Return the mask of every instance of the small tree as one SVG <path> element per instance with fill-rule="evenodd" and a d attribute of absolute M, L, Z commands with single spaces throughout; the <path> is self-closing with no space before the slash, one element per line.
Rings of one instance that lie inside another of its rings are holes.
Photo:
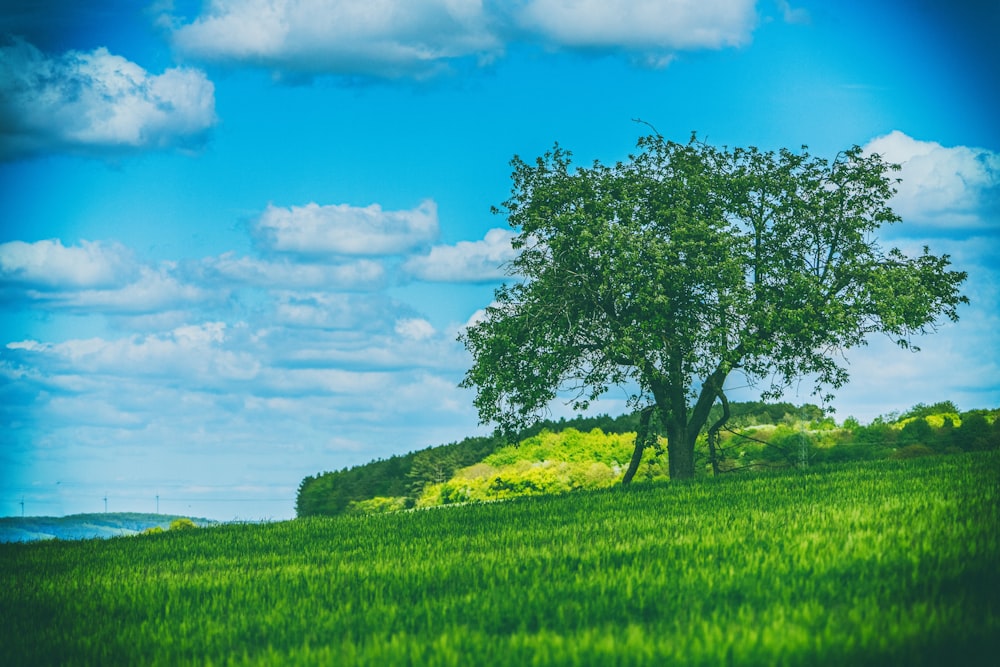
<path fill-rule="evenodd" d="M 902 445 L 918 444 L 931 445 L 934 440 L 934 434 L 931 427 L 923 416 L 913 419 L 905 424 L 901 431 L 898 442 Z"/>
<path fill-rule="evenodd" d="M 191 519 L 182 517 L 173 520 L 169 526 L 169 530 L 174 531 L 195 529 L 197 526 Z"/>
<path fill-rule="evenodd" d="M 887 333 L 902 347 L 911 347 L 913 336 L 933 330 L 940 316 L 956 321 L 964 273 L 949 270 L 949 258 L 924 252 L 912 258 L 895 248 L 884 250 L 875 237 L 880 226 L 900 221 L 887 204 L 894 191 L 893 166 L 855 146 L 829 161 L 802 152 L 717 148 L 696 140 L 680 145 L 655 134 L 639 140 L 639 151 L 625 162 L 571 169 L 571 154 L 558 146 L 531 164 L 514 157 L 512 194 L 502 208 L 517 234 L 511 272 L 521 279 L 498 289 L 482 320 L 466 329 L 461 338 L 475 359 L 461 385 L 474 388 L 480 419 L 510 433 L 534 420 L 559 393 L 569 392 L 574 409 L 582 410 L 613 386 L 630 387 L 633 406 L 652 410 L 667 434 L 669 472 L 673 479 L 693 477 L 695 440 L 705 428 L 713 403 L 725 400 L 725 380 L 735 372 L 761 387 L 763 399 L 775 399 L 792 381 L 811 376 L 816 394 L 845 384 L 849 374 L 838 361 L 842 351 L 864 344 L 871 333 Z M 636 439 L 637 454 L 651 439 L 641 432 Z"/>
<path fill-rule="evenodd" d="M 455 470 L 458 466 L 453 456 L 444 451 L 424 450 L 414 456 L 411 468 L 406 477 L 410 480 L 409 488 L 413 496 L 419 496 L 424 487 L 430 484 L 442 483 L 450 479 Z"/>

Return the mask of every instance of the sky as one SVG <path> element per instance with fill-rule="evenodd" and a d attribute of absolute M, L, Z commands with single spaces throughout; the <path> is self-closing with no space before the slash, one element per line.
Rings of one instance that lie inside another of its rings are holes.
<path fill-rule="evenodd" d="M 962 409 L 1000 406 L 1000 4 L 985 1 L 637 0 L 159 0 L 5 0 L 0 9 L 0 516 L 51 515 L 107 511 L 156 511 L 225 520 L 279 520 L 293 517 L 296 491 L 303 477 L 489 432 L 478 420 L 470 392 L 457 386 L 472 360 L 456 338 L 505 279 L 512 231 L 490 208 L 508 198 L 512 156 L 534 159 L 559 142 L 582 164 L 624 160 L 651 123 L 666 138 L 684 142 L 693 133 L 716 145 L 800 148 L 830 158 L 855 144 L 901 165 L 902 182 L 892 204 L 905 221 L 882 231 L 881 241 L 915 254 L 925 244 L 969 274 L 960 319 L 917 341 L 921 352 L 903 351 L 881 336 L 844 355 L 852 378 L 831 403 L 837 417 L 867 420 L 917 404 L 951 400 Z M 625 412 L 625 393 L 611 391 L 593 412 Z M 806 381 L 785 395 L 793 403 L 816 402 Z M 755 400 L 754 389 L 729 383 L 732 400 Z M 550 416 L 572 416 L 565 402 L 555 401 Z"/>

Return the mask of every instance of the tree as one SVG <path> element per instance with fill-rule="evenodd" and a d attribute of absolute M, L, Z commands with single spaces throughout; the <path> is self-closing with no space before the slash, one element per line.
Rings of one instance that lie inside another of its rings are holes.
<path fill-rule="evenodd" d="M 182 517 L 173 520 L 169 526 L 169 530 L 174 531 L 195 529 L 197 526 L 191 519 Z"/>
<path fill-rule="evenodd" d="M 940 317 L 956 320 L 965 273 L 948 270 L 950 258 L 924 252 L 912 258 L 895 248 L 883 250 L 875 235 L 880 226 L 901 220 L 887 204 L 894 191 L 896 167 L 854 146 L 830 161 L 801 152 L 716 148 L 696 139 L 682 145 L 655 135 L 640 139 L 637 153 L 614 165 L 571 169 L 571 154 L 558 146 L 530 164 L 514 156 L 511 196 L 501 207 L 516 235 L 510 272 L 519 279 L 499 288 L 484 317 L 459 336 L 474 357 L 461 385 L 475 389 L 480 420 L 508 433 L 534 420 L 558 394 L 580 411 L 614 385 L 628 388 L 635 408 L 653 407 L 667 437 L 669 473 L 675 479 L 693 477 L 695 441 L 706 425 L 712 405 L 725 399 L 725 382 L 734 372 L 760 387 L 764 400 L 776 398 L 792 381 L 811 378 L 816 394 L 843 386 L 849 374 L 837 360 L 843 351 L 863 344 L 871 333 L 885 333 L 904 347 L 912 347 L 912 337 L 934 330 Z M 647 433 L 638 434 L 636 448 L 650 441 Z"/>
<path fill-rule="evenodd" d="M 901 445 L 918 444 L 931 445 L 934 438 L 934 434 L 932 429 L 924 417 L 919 417 L 907 422 L 902 429 L 898 440 Z"/>
<path fill-rule="evenodd" d="M 988 449 L 991 441 L 991 428 L 984 414 L 979 411 L 972 411 L 962 415 L 961 426 L 958 430 L 957 441 L 958 446 L 967 451 L 975 451 Z"/>
<path fill-rule="evenodd" d="M 452 475 L 458 466 L 451 452 L 443 452 L 429 449 L 417 453 L 413 458 L 412 467 L 406 476 L 410 481 L 409 487 L 412 495 L 418 496 L 426 485 L 446 482 Z"/>

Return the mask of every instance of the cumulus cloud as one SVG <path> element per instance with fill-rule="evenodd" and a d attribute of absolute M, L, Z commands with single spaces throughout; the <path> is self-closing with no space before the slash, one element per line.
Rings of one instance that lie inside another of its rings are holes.
<path fill-rule="evenodd" d="M 371 289 L 383 285 L 386 270 L 381 263 L 368 259 L 338 264 L 323 264 L 294 262 L 286 258 L 276 261 L 269 261 L 253 257 L 239 256 L 231 252 L 212 258 L 205 258 L 195 270 L 203 279 L 218 283 L 277 289 L 319 289 L 338 290 Z"/>
<path fill-rule="evenodd" d="M 356 329 L 327 329 L 298 327 L 272 328 L 260 333 L 259 340 L 270 352 L 270 364 L 276 368 L 303 369 L 323 369 L 330 368 L 370 373 L 383 372 L 400 373 L 415 369 L 431 369 L 456 375 L 468 366 L 468 358 L 452 331 L 439 331 L 427 320 L 398 308 L 395 321 L 385 321 L 364 331 Z"/>
<path fill-rule="evenodd" d="M 630 53 L 635 61 L 660 67 L 671 61 L 674 51 L 739 46 L 749 42 L 757 21 L 754 0 L 519 0 L 507 3 L 477 0 L 255 0 L 213 0 L 190 22 L 167 16 L 163 20 L 172 26 L 174 48 L 185 56 L 210 61 L 268 68 L 277 73 L 330 74 L 384 78 L 426 77 L 450 68 L 453 63 L 463 59 L 488 64 L 503 54 L 509 43 L 518 41 L 550 48 L 619 51 Z M 778 7 L 789 17 L 801 17 L 785 3 Z"/>
<path fill-rule="evenodd" d="M 423 318 L 405 318 L 397 321 L 395 327 L 395 332 L 403 338 L 417 341 L 427 339 L 435 335 L 436 332 L 432 324 Z"/>
<path fill-rule="evenodd" d="M 223 292 L 210 290 L 182 281 L 173 274 L 174 265 L 169 262 L 157 267 L 141 266 L 135 280 L 114 288 L 71 291 L 56 291 L 49 293 L 29 292 L 29 296 L 53 306 L 72 310 L 122 314 L 155 313 L 172 309 L 221 301 L 228 296 Z"/>
<path fill-rule="evenodd" d="M 116 243 L 82 241 L 79 245 L 66 247 L 59 239 L 33 242 L 13 241 L 0 244 L 0 293 L 7 298 L 50 309 L 121 314 L 155 313 L 180 307 L 223 300 L 226 295 L 218 290 L 209 290 L 185 281 L 177 276 L 177 264 L 167 261 L 155 266 L 141 264 L 130 250 Z"/>
<path fill-rule="evenodd" d="M 248 63 L 278 70 L 313 73 L 319 72 L 391 78 L 432 74 L 451 59 L 472 55 L 487 57 L 501 50 L 501 44 L 490 27 L 490 18 L 485 12 L 481 0 L 307 0 L 214 0 L 207 4 L 202 14 L 189 23 L 178 25 L 173 33 L 174 46 L 183 54 L 211 61 Z"/>
<path fill-rule="evenodd" d="M 169 377 L 181 382 L 192 380 L 215 383 L 221 380 L 247 380 L 253 378 L 260 369 L 259 363 L 247 352 L 226 349 L 227 325 L 222 322 L 210 322 L 197 325 L 186 325 L 162 334 L 129 337 L 113 340 L 99 338 L 70 340 L 59 343 L 44 343 L 31 340 L 8 343 L 7 350 L 49 359 L 39 365 L 58 375 L 67 371 L 104 376 L 140 377 L 144 376 Z"/>
<path fill-rule="evenodd" d="M 132 253 L 120 244 L 82 241 L 79 246 L 65 247 L 58 238 L 30 243 L 15 241 L 0 244 L 0 284 L 15 284 L 36 289 L 99 288 L 113 286 L 135 276 L 138 268 Z"/>
<path fill-rule="evenodd" d="M 439 230 L 436 204 L 428 199 L 414 209 L 399 211 L 384 211 L 378 203 L 365 207 L 356 207 L 345 204 L 321 206 L 315 203 L 285 208 L 269 205 L 254 226 L 253 232 L 259 244 L 269 251 L 302 255 L 363 255 L 368 256 L 402 254 L 431 242 L 437 237 Z"/>
<path fill-rule="evenodd" d="M 748 43 L 756 23 L 755 0 L 530 0 L 524 3 L 517 15 L 517 20 L 521 27 L 538 35 L 548 43 L 573 48 L 622 49 L 643 51 L 651 49 L 668 50 L 716 49 L 729 46 L 738 46 Z"/>
<path fill-rule="evenodd" d="M 902 165 L 898 177 L 902 179 L 892 203 L 896 211 L 906 220 L 948 228 L 997 227 L 1000 208 L 1000 154 L 985 149 L 962 146 L 945 147 L 938 143 L 917 140 L 899 131 L 872 139 L 864 148 L 867 154 L 879 154 L 887 161 Z"/>
<path fill-rule="evenodd" d="M 454 245 L 442 245 L 434 246 L 427 255 L 410 258 L 404 265 L 404 270 L 415 277 L 426 281 L 443 282 L 486 282 L 498 280 L 508 277 L 504 266 L 517 255 L 511 246 L 511 242 L 515 235 L 510 230 L 495 228 L 488 231 L 483 240 L 471 242 L 461 241 Z"/>
<path fill-rule="evenodd" d="M 337 292 L 318 292 L 287 290 L 279 290 L 272 295 L 273 303 L 269 319 L 275 324 L 283 327 L 346 331 L 355 330 L 363 335 L 374 330 L 386 330 L 399 314 L 400 306 L 382 295 L 362 295 Z"/>
<path fill-rule="evenodd" d="M 96 153 L 134 149 L 152 149 L 199 144 L 216 121 L 213 85 L 200 70 L 182 67 L 168 69 L 160 75 L 151 74 L 138 65 L 101 47 L 90 52 L 71 51 L 50 57 L 22 39 L 0 47 L 0 159 L 9 159 L 42 152 L 65 151 Z"/>

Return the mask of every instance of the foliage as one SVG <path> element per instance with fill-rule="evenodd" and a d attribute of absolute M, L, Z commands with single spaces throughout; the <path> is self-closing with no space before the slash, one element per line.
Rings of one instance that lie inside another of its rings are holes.
<path fill-rule="evenodd" d="M 476 463 L 498 446 L 496 439 L 471 437 L 458 442 L 373 462 L 335 472 L 328 472 L 306 477 L 299 486 L 296 503 L 296 512 L 298 517 L 339 515 L 348 510 L 352 503 L 378 497 L 416 497 L 425 484 L 449 477 L 456 468 Z"/>
<path fill-rule="evenodd" d="M 936 415 L 945 414 L 953 414 L 957 415 L 959 411 L 955 404 L 950 400 L 946 400 L 931 405 L 927 405 L 923 403 L 918 403 L 905 412 L 899 418 L 901 422 L 911 418 L 924 418 Z"/>
<path fill-rule="evenodd" d="M 918 444 L 910 444 L 895 451 L 892 455 L 893 458 L 898 459 L 905 459 L 922 457 L 927 456 L 932 456 L 935 454 L 934 450 L 926 445 Z"/>
<path fill-rule="evenodd" d="M 956 445 L 967 451 L 984 450 L 994 446 L 1000 435 L 1000 431 L 996 427 L 996 420 L 992 429 L 986 415 L 981 412 L 976 412 L 966 413 L 962 416 L 962 426 L 956 434 Z"/>
<path fill-rule="evenodd" d="M 607 488 L 621 481 L 623 471 L 632 453 L 634 434 L 607 434 L 596 428 L 587 433 L 570 428 L 557 433 L 545 431 L 521 441 L 518 445 L 501 448 L 477 464 L 461 469 L 449 480 L 427 486 L 416 505 L 422 507 L 460 502 L 498 500 L 527 495 L 540 495 Z M 638 475 L 639 479 L 666 479 L 666 472 L 653 449 L 646 453 Z"/>
<path fill-rule="evenodd" d="M 790 419 L 797 421 L 821 421 L 827 416 L 825 411 L 820 407 L 812 404 L 797 406 L 787 402 L 775 402 L 771 403 L 756 401 L 749 402 L 730 402 L 730 416 L 727 422 L 727 426 L 736 427 L 754 426 L 760 424 L 777 424 Z M 722 407 L 715 403 L 709 415 L 708 422 L 713 423 L 719 419 L 723 413 Z"/>
<path fill-rule="evenodd" d="M 855 418 L 849 418 L 839 427 L 828 418 L 810 421 L 783 418 L 779 424 L 758 424 L 729 429 L 723 432 L 719 448 L 721 473 L 753 469 L 794 466 L 806 466 L 913 456 L 921 454 L 939 454 L 1000 448 L 1000 429 L 995 426 L 1000 410 L 978 410 L 965 413 L 930 413 L 922 403 L 903 415 L 923 414 L 922 417 L 891 415 L 876 418 L 870 425 L 861 425 Z M 941 409 L 954 410 L 952 402 L 935 404 Z M 705 450 L 698 450 L 699 459 L 707 464 Z M 970 427 L 965 421 L 974 415 L 978 415 Z"/>
<path fill-rule="evenodd" d="M 613 418 L 606 415 L 542 421 L 521 433 L 514 447 L 493 439 L 475 438 L 398 457 L 397 461 L 411 461 L 411 468 L 398 465 L 391 469 L 377 461 L 342 472 L 306 478 L 300 488 L 298 507 L 330 507 L 343 502 L 335 514 L 393 511 L 418 504 L 424 506 L 601 488 L 620 482 L 639 420 L 636 412 Z M 819 407 L 808 404 L 797 406 L 788 403 L 732 402 L 730 421 L 721 432 L 716 454 L 720 474 L 764 468 L 800 467 L 889 458 L 900 448 L 921 443 L 939 454 L 1000 448 L 1000 409 L 932 414 L 920 403 L 905 414 L 922 413 L 919 425 L 916 417 L 882 416 L 865 426 L 849 416 L 840 427 Z M 666 440 L 659 438 L 658 446 L 643 452 L 637 479 L 647 481 L 669 477 L 664 465 Z M 711 471 L 704 438 L 695 449 L 698 476 Z M 370 489 L 403 489 L 404 495 L 384 496 Z M 943 409 L 955 409 L 949 401 L 935 404 Z M 963 431 L 963 417 L 973 419 L 971 426 Z M 710 421 L 716 421 L 721 413 L 713 411 Z M 352 476 L 363 483 L 351 484 Z M 395 469 L 396 479 L 388 476 Z"/>
<path fill-rule="evenodd" d="M 172 521 L 169 526 L 169 531 L 183 531 L 197 528 L 197 526 L 191 519 L 185 518 L 179 518 Z"/>
<path fill-rule="evenodd" d="M 764 397 L 774 398 L 793 381 L 811 376 L 817 393 L 844 385 L 848 372 L 830 352 L 863 345 L 870 334 L 883 333 L 909 348 L 915 336 L 932 330 L 939 317 L 957 320 L 957 305 L 968 301 L 958 291 L 966 274 L 949 270 L 949 258 L 924 252 L 913 258 L 896 249 L 883 250 L 875 235 L 881 226 L 900 220 L 887 204 L 894 192 L 893 167 L 854 146 L 830 161 L 802 152 L 717 148 L 695 140 L 680 145 L 657 135 L 640 139 L 638 153 L 622 164 L 572 168 L 570 154 L 558 146 L 531 164 L 514 157 L 511 195 L 502 208 L 517 234 L 511 272 L 521 280 L 500 288 L 483 318 L 461 336 L 475 359 L 462 384 L 476 390 L 475 404 L 482 420 L 510 433 L 529 423 L 560 393 L 567 392 L 576 408 L 584 408 L 614 385 L 634 389 L 633 406 L 655 405 L 669 442 L 669 466 L 672 479 L 695 475 L 694 447 L 730 374 L 736 371 L 752 383 L 763 383 Z"/>
<path fill-rule="evenodd" d="M 403 510 L 412 506 L 412 502 L 410 498 L 406 497 L 390 497 L 376 496 L 376 497 L 364 500 L 352 501 L 348 508 L 348 514 L 366 514 L 390 512 Z"/>
<path fill-rule="evenodd" d="M 426 485 L 446 481 L 457 470 L 477 463 L 498 447 L 508 444 L 504 439 L 471 437 L 458 442 L 426 449 L 333 472 L 327 472 L 304 478 L 299 487 L 296 503 L 296 513 L 298 517 L 338 515 L 358 506 L 351 503 L 363 502 L 375 497 L 401 497 L 418 498 Z M 584 432 L 599 428 L 606 433 L 634 433 L 639 420 L 637 415 L 625 414 L 614 418 L 604 415 L 554 420 L 540 420 L 514 436 L 514 442 L 537 435 L 544 430 L 561 431 L 572 427 Z"/>
<path fill-rule="evenodd" d="M 1000 451 L 847 465 L 819 473 L 813 470 L 734 476 L 422 511 L 304 520 L 265 525 L 234 525 L 147 537 L 0 545 L 0 640 L 5 665 L 427 665 L 696 665 L 989 665 L 1000 650 L 1000 569 L 1000 487 L 997 483 Z"/>

